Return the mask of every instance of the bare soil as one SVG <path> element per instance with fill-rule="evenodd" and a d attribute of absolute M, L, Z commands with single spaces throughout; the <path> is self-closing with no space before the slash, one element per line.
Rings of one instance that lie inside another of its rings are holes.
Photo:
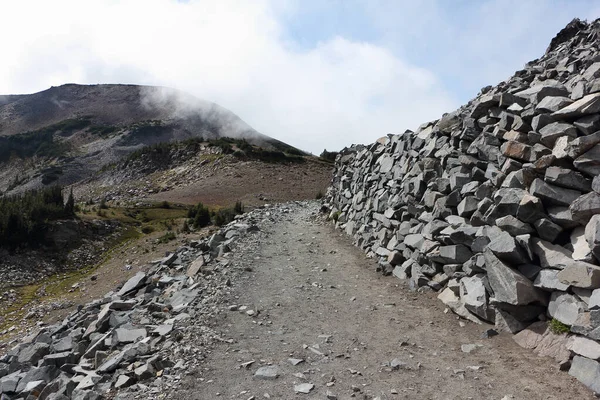
<path fill-rule="evenodd" d="M 167 201 L 183 204 L 196 204 L 200 202 L 213 206 L 230 206 L 238 200 L 249 206 L 258 206 L 267 203 L 284 202 L 296 200 L 314 199 L 319 192 L 324 194 L 331 180 L 332 166 L 319 161 L 308 159 L 305 163 L 272 164 L 254 161 L 246 162 L 225 162 L 211 171 L 207 168 L 203 170 L 204 174 L 201 177 L 172 185 L 174 189 L 151 195 L 147 198 L 156 201 Z"/>
<path fill-rule="evenodd" d="M 349 238 L 315 218 L 317 204 L 308 207 L 294 206 L 287 217 L 274 224 L 263 242 L 254 251 L 234 256 L 251 271 L 233 281 L 233 293 L 212 324 L 232 343 L 221 343 L 208 352 L 203 367 L 188 372 L 179 389 L 166 395 L 174 399 L 292 399 L 296 398 L 325 399 L 328 390 L 343 399 L 593 399 L 591 392 L 560 369 L 551 359 L 540 357 L 519 347 L 507 333 L 484 340 L 481 335 L 489 326 L 463 324 L 432 295 L 408 291 L 403 282 L 393 277 L 384 277 L 375 272 L 376 264 L 351 244 Z M 273 380 L 259 380 L 253 375 L 258 368 L 270 364 L 278 366 L 280 376 Z M 311 382 L 315 388 L 308 394 L 295 394 L 294 385 Z M 246 306 L 259 314 L 251 317 L 244 311 L 228 311 L 230 305 Z M 481 346 L 469 354 L 460 350 L 463 344 L 476 344 Z M 388 365 L 395 358 L 405 364 L 395 371 Z M 287 358 L 304 359 L 294 367 Z M 247 368 L 241 365 L 254 361 Z"/>

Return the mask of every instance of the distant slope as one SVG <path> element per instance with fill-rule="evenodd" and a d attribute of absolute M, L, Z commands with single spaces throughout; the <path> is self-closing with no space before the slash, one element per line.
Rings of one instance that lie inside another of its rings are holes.
<path fill-rule="evenodd" d="M 202 100 L 180 91 L 162 87 L 127 85 L 85 85 L 67 84 L 30 95 L 0 95 L 0 193 L 10 193 L 38 187 L 52 183 L 71 184 L 90 177 L 105 166 L 119 161 L 125 156 L 146 146 L 201 137 L 205 139 L 234 138 L 244 139 L 253 145 L 269 150 L 277 150 L 297 154 L 302 152 L 282 142 L 257 132 L 233 113 L 217 104 Z"/>

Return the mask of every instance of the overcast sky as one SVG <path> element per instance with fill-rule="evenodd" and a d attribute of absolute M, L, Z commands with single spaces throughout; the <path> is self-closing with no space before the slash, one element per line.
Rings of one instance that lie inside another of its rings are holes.
<path fill-rule="evenodd" d="M 258 131 L 308 151 L 337 150 L 354 143 L 369 143 L 386 134 L 412 129 L 460 106 L 476 95 L 481 87 L 504 80 L 530 60 L 541 56 L 554 35 L 575 17 L 591 20 L 600 17 L 600 2 L 579 0 L 389 0 L 248 0 L 244 1 L 216 0 L 93 0 L 0 0 L 0 94 L 32 93 L 65 83 L 128 83 L 170 86 L 224 106 L 238 115 Z"/>

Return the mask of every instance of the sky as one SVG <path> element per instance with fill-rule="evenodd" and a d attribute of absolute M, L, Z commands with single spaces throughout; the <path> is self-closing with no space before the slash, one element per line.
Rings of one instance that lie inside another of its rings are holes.
<path fill-rule="evenodd" d="M 474 97 L 481 88 L 505 80 L 531 60 L 541 56 L 556 33 L 574 18 L 593 20 L 600 17 L 600 2 L 591 0 L 252 0 L 0 0 L 0 31 L 2 55 L 0 59 L 0 94 L 31 93 L 66 83 L 123 83 L 166 86 L 176 88 L 229 109 L 260 132 L 316 154 L 325 149 L 332 151 L 357 143 L 369 143 L 386 134 L 402 132 L 454 110 Z"/>

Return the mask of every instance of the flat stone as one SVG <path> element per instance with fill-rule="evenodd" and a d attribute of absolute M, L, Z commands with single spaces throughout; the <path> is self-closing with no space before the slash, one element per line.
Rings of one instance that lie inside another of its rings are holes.
<path fill-rule="evenodd" d="M 123 328 L 118 328 L 113 331 L 112 340 L 112 345 L 115 346 L 122 344 L 133 343 L 148 336 L 146 329 L 142 328 L 137 329 Z"/>
<path fill-rule="evenodd" d="M 534 230 L 531 226 L 510 215 L 508 215 L 503 217 L 496 219 L 496 226 L 509 233 L 510 235 L 515 236 L 527 234 L 533 232 Z"/>
<path fill-rule="evenodd" d="M 145 284 L 146 278 L 146 274 L 143 272 L 139 272 L 128 280 L 119 291 L 117 295 L 122 296 L 134 290 L 139 288 Z"/>
<path fill-rule="evenodd" d="M 536 278 L 534 282 L 534 286 L 545 290 L 552 291 L 556 290 L 563 291 L 567 291 L 570 286 L 561 282 L 557 276 L 560 271 L 551 269 L 545 269 L 540 271 Z"/>
<path fill-rule="evenodd" d="M 254 377 L 258 379 L 269 380 L 273 380 L 279 377 L 279 368 L 276 366 L 265 366 L 261 367 L 255 372 Z"/>
<path fill-rule="evenodd" d="M 554 112 L 559 110 L 573 103 L 573 100 L 567 97 L 559 96 L 547 96 L 540 101 L 536 107 L 535 107 L 537 111 L 546 112 Z"/>
<path fill-rule="evenodd" d="M 595 94 L 590 94 L 559 110 L 553 113 L 552 112 L 552 116 L 559 119 L 567 119 L 581 117 L 590 114 L 595 114 L 600 112 L 600 93 L 593 93 Z"/>
<path fill-rule="evenodd" d="M 534 253 L 539 257 L 540 265 L 544 268 L 563 269 L 577 262 L 571 258 L 572 253 L 563 247 L 538 238 L 532 238 L 531 242 Z"/>
<path fill-rule="evenodd" d="M 537 348 L 542 341 L 545 334 L 547 330 L 547 323 L 543 321 L 539 321 L 532 324 L 518 333 L 514 337 L 513 335 L 513 340 L 520 346 L 527 349 L 533 349 Z"/>
<path fill-rule="evenodd" d="M 189 277 L 195 277 L 204 265 L 205 263 L 204 257 L 205 256 L 201 255 L 193 261 L 188 268 L 186 274 Z"/>
<path fill-rule="evenodd" d="M 592 247 L 590 246 L 590 242 L 588 242 L 586 235 L 586 228 L 582 227 L 578 227 L 573 230 L 570 236 L 570 241 L 573 248 L 573 252 L 571 256 L 573 259 L 578 261 L 593 262 L 592 248 L 595 244 L 594 240 L 595 234 L 594 236 L 593 232 L 595 225 L 590 227 L 590 232 Z M 595 220 L 600 222 L 600 216 Z M 600 224 L 598 224 L 598 228 L 600 228 Z M 598 238 L 600 241 L 600 236 Z M 598 233 L 600 234 L 600 230 Z"/>
<path fill-rule="evenodd" d="M 596 360 L 600 359 L 600 344 L 596 341 L 583 337 L 579 336 L 573 336 L 567 346 L 568 349 L 579 355 L 586 357 L 590 359 Z"/>
<path fill-rule="evenodd" d="M 557 274 L 557 278 L 563 283 L 576 287 L 586 289 L 593 289 L 600 288 L 600 267 L 592 264 L 581 261 L 575 261 Z"/>
<path fill-rule="evenodd" d="M 294 386 L 294 390 L 296 393 L 300 393 L 307 394 L 311 392 L 314 388 L 315 387 L 314 384 L 310 383 L 303 383 Z"/>

